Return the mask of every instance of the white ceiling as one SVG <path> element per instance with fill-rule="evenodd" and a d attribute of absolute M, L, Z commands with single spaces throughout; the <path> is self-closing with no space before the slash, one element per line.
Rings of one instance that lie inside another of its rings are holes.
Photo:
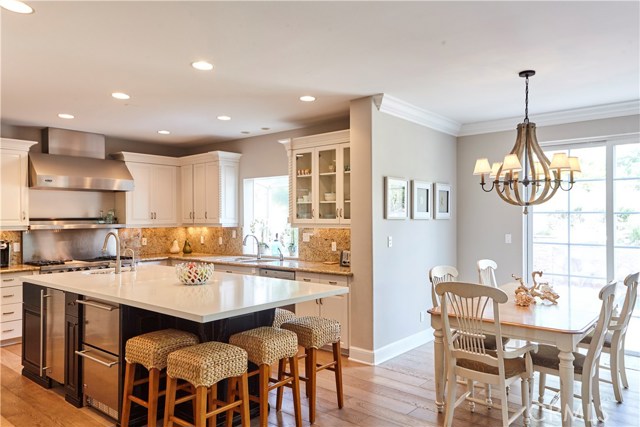
<path fill-rule="evenodd" d="M 239 138 L 297 128 L 348 114 L 351 99 L 382 93 L 463 124 L 523 116 L 524 82 L 516 73 L 533 67 L 537 72 L 530 85 L 530 115 L 533 122 L 538 114 L 640 99 L 640 2 L 629 2 L 285 2 L 127 2 L 113 1 L 47 2 L 27 1 L 36 11 L 28 16 L 1 11 L 1 119 L 8 124 L 76 129 L 130 139 L 188 145 Z M 200 72 L 190 68 L 191 61 L 203 59 L 215 63 L 214 72 Z M 129 101 L 117 101 L 109 95 L 116 90 L 132 95 Z M 307 93 L 318 97 L 315 103 L 302 103 L 297 98 Z M 75 120 L 59 119 L 57 113 L 74 113 Z M 216 120 L 217 115 L 231 115 L 229 122 Z M 169 137 L 156 134 L 159 129 L 171 130 Z"/>

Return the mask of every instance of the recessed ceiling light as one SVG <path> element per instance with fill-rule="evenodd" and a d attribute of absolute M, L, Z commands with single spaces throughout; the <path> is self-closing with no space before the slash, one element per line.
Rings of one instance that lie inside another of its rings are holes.
<path fill-rule="evenodd" d="M 217 119 L 223 121 L 227 121 L 231 120 L 231 117 L 230 116 L 222 115 L 221 116 L 217 116 Z"/>
<path fill-rule="evenodd" d="M 74 115 L 69 114 L 65 113 L 61 113 L 57 115 L 59 116 L 57 117 L 64 119 L 74 119 Z"/>
<path fill-rule="evenodd" d="M 115 92 L 111 94 L 112 97 L 121 100 L 126 100 L 130 99 L 130 96 L 128 94 L 120 92 Z"/>
<path fill-rule="evenodd" d="M 159 134 L 165 135 L 169 135 L 170 133 L 170 131 L 166 130 L 159 130 L 158 133 Z"/>
<path fill-rule="evenodd" d="M 309 95 L 304 95 L 304 96 L 299 97 L 300 101 L 307 102 L 312 102 L 316 100 L 317 99 L 313 96 Z"/>
<path fill-rule="evenodd" d="M 15 0 L 0 0 L 0 7 L 13 12 L 24 14 L 30 14 L 34 12 L 33 8 L 29 6 L 21 1 Z"/>
<path fill-rule="evenodd" d="M 249 134 L 252 132 L 248 131 L 241 131 L 242 134 Z"/>
<path fill-rule="evenodd" d="M 214 68 L 213 64 L 210 63 L 205 61 L 196 61 L 191 64 L 193 68 L 203 71 L 209 71 L 213 69 Z"/>

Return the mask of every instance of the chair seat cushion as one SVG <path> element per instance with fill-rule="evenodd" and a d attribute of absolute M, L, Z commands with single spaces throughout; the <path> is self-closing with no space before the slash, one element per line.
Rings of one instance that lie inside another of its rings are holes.
<path fill-rule="evenodd" d="M 247 366 L 248 358 L 245 350 L 236 346 L 219 342 L 207 342 L 178 350 L 169 354 L 167 364 L 167 375 L 171 377 L 185 380 L 197 387 L 203 386 L 209 387 L 223 379 L 238 376 L 247 372 Z"/>
<path fill-rule="evenodd" d="M 298 340 L 298 344 L 305 348 L 320 348 L 326 344 L 330 343 L 334 343 L 340 340 L 340 324 L 338 321 L 314 316 L 305 316 L 293 319 L 283 324 L 282 328 L 296 333 Z"/>
<path fill-rule="evenodd" d="M 538 352 L 531 352 L 532 361 L 534 365 L 544 367 L 550 369 L 559 370 L 559 363 L 560 365 L 559 355 L 560 351 L 554 346 L 542 345 L 538 345 Z M 586 356 L 577 352 L 573 352 L 574 358 L 574 372 L 578 374 L 582 374 L 583 369 Z"/>
<path fill-rule="evenodd" d="M 461 358 L 457 358 L 457 366 L 468 369 L 484 373 L 495 375 L 499 375 L 499 371 L 497 367 L 486 364 L 478 361 Z M 526 371 L 525 359 L 522 356 L 517 358 L 509 359 L 504 359 L 505 374 L 505 378 L 509 378 L 520 375 Z M 497 351 L 487 351 L 487 354 L 497 358 Z"/>
<path fill-rule="evenodd" d="M 489 335 L 487 334 L 485 339 L 484 341 L 485 349 L 490 350 L 495 350 L 497 349 L 496 342 L 496 336 L 494 335 Z M 502 341 L 503 347 L 509 342 L 509 338 L 503 337 L 502 336 Z"/>
<path fill-rule="evenodd" d="M 182 348 L 198 344 L 199 340 L 194 334 L 174 329 L 166 329 L 140 335 L 127 340 L 125 348 L 125 360 L 130 363 L 135 363 L 143 365 L 148 370 L 154 368 L 161 370 L 167 366 L 167 356 L 172 352 Z"/>
<path fill-rule="evenodd" d="M 272 326 L 275 328 L 281 328 L 281 325 L 286 322 L 292 320 L 296 317 L 294 313 L 288 310 L 280 308 L 276 308 L 275 313 L 274 320 Z"/>
<path fill-rule="evenodd" d="M 604 342 L 603 347 L 607 348 L 611 348 L 611 345 L 613 334 L 610 330 L 605 334 L 605 338 Z M 584 337 L 581 343 L 590 344 L 593 337 L 593 331 L 588 334 L 588 335 Z"/>
<path fill-rule="evenodd" d="M 229 340 L 230 344 L 240 347 L 247 351 L 249 361 L 258 365 L 266 364 L 270 365 L 281 359 L 293 357 L 298 352 L 297 336 L 294 332 L 282 329 L 271 327 L 260 327 L 232 335 Z"/>

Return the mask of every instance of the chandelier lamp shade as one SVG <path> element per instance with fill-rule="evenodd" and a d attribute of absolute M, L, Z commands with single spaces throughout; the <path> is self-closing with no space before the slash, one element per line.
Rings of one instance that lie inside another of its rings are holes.
<path fill-rule="evenodd" d="M 530 122 L 528 116 L 529 77 L 534 76 L 536 71 L 530 70 L 519 72 L 519 76 L 525 78 L 525 117 L 523 123 L 517 124 L 517 136 L 515 144 L 510 152 L 505 156 L 503 161 L 490 164 L 488 158 L 480 158 L 476 162 L 473 174 L 480 176 L 480 183 L 483 191 L 488 192 L 495 191 L 502 200 L 513 205 L 524 207 L 524 214 L 528 214 L 528 207 L 544 203 L 551 199 L 559 189 L 568 191 L 574 186 L 574 174 L 582 171 L 578 157 L 570 157 L 565 153 L 555 153 L 550 162 L 537 141 L 535 123 Z"/>

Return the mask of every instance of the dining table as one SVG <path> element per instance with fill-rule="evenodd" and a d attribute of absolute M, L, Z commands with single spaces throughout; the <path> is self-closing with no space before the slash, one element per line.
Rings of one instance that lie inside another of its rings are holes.
<path fill-rule="evenodd" d="M 548 301 L 539 301 L 527 307 L 515 305 L 515 290 L 520 284 L 515 281 L 498 286 L 508 294 L 508 302 L 499 305 L 499 314 L 502 337 L 556 346 L 559 351 L 560 397 L 563 426 L 571 426 L 575 415 L 573 401 L 574 375 L 573 352 L 577 351 L 578 344 L 595 326 L 601 307 L 601 302 L 598 297 L 600 289 L 595 287 L 585 287 L 574 285 L 554 285 L 554 289 L 560 296 L 555 304 Z M 435 307 L 427 311 L 431 314 L 431 325 L 434 331 L 434 357 L 436 388 L 436 406 L 440 413 L 444 408 L 445 370 L 444 357 L 443 326 L 440 307 Z M 494 329 L 492 309 L 488 309 L 486 313 L 485 332 L 491 333 Z M 456 318 L 450 315 L 449 319 L 451 327 L 456 327 Z"/>

